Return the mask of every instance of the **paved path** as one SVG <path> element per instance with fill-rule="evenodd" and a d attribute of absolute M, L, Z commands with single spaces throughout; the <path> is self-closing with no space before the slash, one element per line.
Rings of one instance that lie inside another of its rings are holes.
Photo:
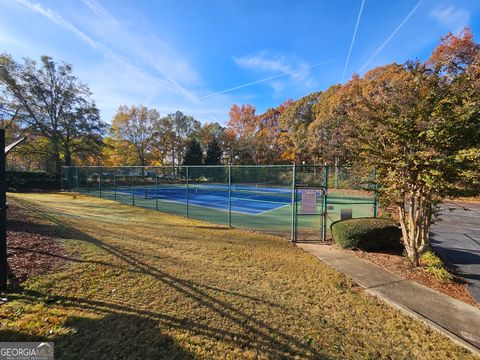
<path fill-rule="evenodd" d="M 480 310 L 472 306 L 418 284 L 405 280 L 394 274 L 368 261 L 328 245 L 317 244 L 299 243 L 298 246 L 354 280 L 358 284 L 364 288 L 366 292 L 376 296 L 411 316 L 423 321 L 449 337 L 458 344 L 464 346 L 480 357 Z"/>
<path fill-rule="evenodd" d="M 473 204 L 445 203 L 442 207 L 438 218 L 432 226 L 430 240 L 432 246 L 441 257 L 453 266 L 458 273 L 469 283 L 469 291 L 473 298 L 480 302 L 480 204 Z"/>

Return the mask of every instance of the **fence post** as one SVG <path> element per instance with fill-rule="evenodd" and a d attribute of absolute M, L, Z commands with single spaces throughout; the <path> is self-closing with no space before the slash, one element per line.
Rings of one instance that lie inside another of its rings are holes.
<path fill-rule="evenodd" d="M 101 179 L 101 167 L 98 167 L 98 172 L 99 188 L 99 197 L 102 198 L 102 194 Z"/>
<path fill-rule="evenodd" d="M 76 192 L 79 192 L 79 170 L 77 166 L 76 169 L 76 181 L 75 188 Z"/>
<path fill-rule="evenodd" d="M 377 181 L 376 170 L 374 170 L 374 183 L 375 181 L 374 190 L 374 202 L 373 217 L 376 218 L 378 217 L 378 185 Z"/>
<path fill-rule="evenodd" d="M 114 196 L 114 201 L 118 200 L 117 199 L 116 188 L 116 168 L 114 168 L 113 171 L 113 180 Z"/>
<path fill-rule="evenodd" d="M 338 175 L 339 171 L 338 166 L 338 157 L 335 157 L 335 177 L 334 188 L 337 189 L 338 189 Z"/>
<path fill-rule="evenodd" d="M 149 185 L 147 184 L 145 179 L 147 178 L 146 174 L 146 172 L 148 176 L 148 174 L 145 170 L 145 166 L 142 165 L 141 172 L 142 185 L 144 188 L 144 199 L 146 200 L 148 197 L 148 187 Z"/>
<path fill-rule="evenodd" d="M 86 171 L 86 181 L 87 195 L 90 191 L 89 186 L 89 169 L 87 166 Z"/>
<path fill-rule="evenodd" d="M 328 194 L 328 184 L 329 172 L 329 168 L 326 164 L 325 167 L 325 171 L 324 188 L 323 205 L 322 203 L 323 211 L 323 215 L 322 213 L 323 218 L 322 227 L 322 241 L 326 241 L 327 239 L 327 229 L 328 207 L 328 202 L 327 198 Z"/>
<path fill-rule="evenodd" d="M 135 205 L 135 200 L 134 183 L 134 174 L 131 168 L 132 173 L 131 171 L 131 184 L 132 200 L 132 205 Z"/>
<path fill-rule="evenodd" d="M 296 165 L 297 164 L 293 163 L 292 168 L 292 192 L 291 203 L 292 207 L 291 220 L 291 241 L 296 243 L 297 239 L 296 218 Z"/>
<path fill-rule="evenodd" d="M 231 215 L 231 209 L 232 205 L 231 200 L 231 164 L 229 164 L 228 167 L 228 226 L 230 229 L 232 220 Z"/>
<path fill-rule="evenodd" d="M 185 166 L 186 176 L 186 216 L 188 219 L 189 215 L 189 166 Z"/>
<path fill-rule="evenodd" d="M 156 180 L 155 187 L 156 185 L 155 201 L 156 210 L 158 211 L 158 174 L 156 170 L 155 172 L 156 176 Z"/>

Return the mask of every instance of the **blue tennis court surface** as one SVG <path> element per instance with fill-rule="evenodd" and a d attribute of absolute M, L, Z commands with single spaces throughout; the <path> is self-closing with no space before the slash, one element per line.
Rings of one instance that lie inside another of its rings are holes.
<path fill-rule="evenodd" d="M 154 187 L 138 188 L 116 188 L 117 193 L 132 194 L 137 198 L 152 199 L 158 198 L 161 201 L 182 203 L 187 204 L 187 198 L 189 205 L 199 206 L 223 210 L 228 210 L 230 206 L 232 211 L 255 215 L 276 209 L 291 204 L 291 190 L 279 188 L 263 188 L 259 189 L 254 187 L 235 185 L 231 187 L 231 204 L 229 204 L 229 194 L 227 185 L 218 185 L 214 186 L 202 185 L 198 186 L 192 185 L 187 190 L 186 186 L 159 187 L 158 190 Z"/>

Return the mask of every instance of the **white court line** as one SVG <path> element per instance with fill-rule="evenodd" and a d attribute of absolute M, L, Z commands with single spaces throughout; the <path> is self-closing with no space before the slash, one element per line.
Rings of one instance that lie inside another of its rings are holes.
<path fill-rule="evenodd" d="M 282 206 L 256 213 L 247 212 L 252 210 L 252 208 L 244 207 L 245 206 L 240 206 L 232 205 L 238 210 L 231 210 L 232 212 L 245 215 L 245 214 L 254 216 L 259 215 L 291 205 L 292 204 L 286 204 Z M 204 207 L 213 209 L 226 212 L 228 211 L 228 209 L 215 207 L 207 205 L 224 205 L 226 202 L 209 202 L 205 203 L 189 199 L 189 205 L 200 207 Z M 186 204 L 186 201 L 169 200 L 159 199 L 159 201 L 176 203 L 184 205 Z M 248 211 L 243 211 L 238 209 L 243 209 Z M 240 200 L 245 200 L 244 198 Z"/>
<path fill-rule="evenodd" d="M 261 200 L 249 199 L 234 197 L 231 198 L 244 201 L 259 202 L 273 204 L 284 204 L 284 206 L 278 206 L 274 208 L 260 212 L 256 213 L 250 213 L 253 209 L 248 207 L 242 206 L 233 205 L 235 208 L 240 209 L 248 210 L 249 211 L 235 210 L 230 210 L 235 213 L 251 215 L 255 216 L 264 214 L 274 210 L 280 209 L 287 206 L 289 206 L 292 204 L 285 204 L 281 202 L 273 202 Z M 205 204 L 203 201 L 200 205 L 198 200 L 193 200 L 189 197 L 189 205 L 214 209 L 227 212 L 229 208 L 225 209 L 212 206 L 208 206 L 208 204 L 215 205 L 222 205 L 226 203 L 224 201 L 220 202 L 210 201 Z M 178 204 L 186 205 L 186 199 L 182 200 L 163 199 L 159 198 L 159 202 L 175 203 Z M 119 191 L 127 196 L 131 196 L 133 194 L 131 192 L 127 192 Z M 138 201 L 145 200 L 155 200 L 155 197 L 151 198 L 145 199 L 138 199 Z M 158 210 L 162 210 L 160 206 Z M 216 195 L 207 195 L 210 196 L 214 196 Z M 218 197 L 224 197 L 220 196 L 216 196 Z"/>
<path fill-rule="evenodd" d="M 267 213 L 271 211 L 280 209 L 287 206 L 291 206 L 291 204 L 285 204 L 285 205 L 277 207 L 277 208 L 270 209 L 262 212 L 260 213 L 255 214 L 253 215 L 258 215 Z"/>

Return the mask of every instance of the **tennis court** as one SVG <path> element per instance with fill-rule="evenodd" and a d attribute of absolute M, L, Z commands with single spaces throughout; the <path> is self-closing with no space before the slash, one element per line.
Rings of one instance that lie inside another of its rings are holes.
<path fill-rule="evenodd" d="M 271 188 L 265 188 L 259 189 L 255 186 L 245 186 L 233 185 L 229 191 L 228 186 L 218 184 L 214 185 L 188 185 L 179 186 L 140 188 L 124 188 L 116 189 L 117 192 L 133 195 L 147 199 L 159 199 L 160 201 L 175 202 L 182 204 L 186 204 L 203 207 L 256 215 L 264 213 L 291 204 L 291 190 L 287 189 Z"/>
<path fill-rule="evenodd" d="M 346 214 L 354 218 L 376 216 L 376 199 L 373 191 L 369 190 L 353 175 L 346 170 L 335 169 L 330 173 L 327 166 L 311 166 L 277 165 L 265 166 L 228 165 L 222 166 L 132 167 L 64 167 L 63 188 L 127 204 L 184 216 L 230 227 L 249 229 L 287 237 L 293 240 L 316 240 L 325 239 L 329 236 L 331 223 L 341 219 Z M 307 188 L 315 193 L 314 199 L 308 214 L 304 212 L 302 200 L 304 192 Z"/>

